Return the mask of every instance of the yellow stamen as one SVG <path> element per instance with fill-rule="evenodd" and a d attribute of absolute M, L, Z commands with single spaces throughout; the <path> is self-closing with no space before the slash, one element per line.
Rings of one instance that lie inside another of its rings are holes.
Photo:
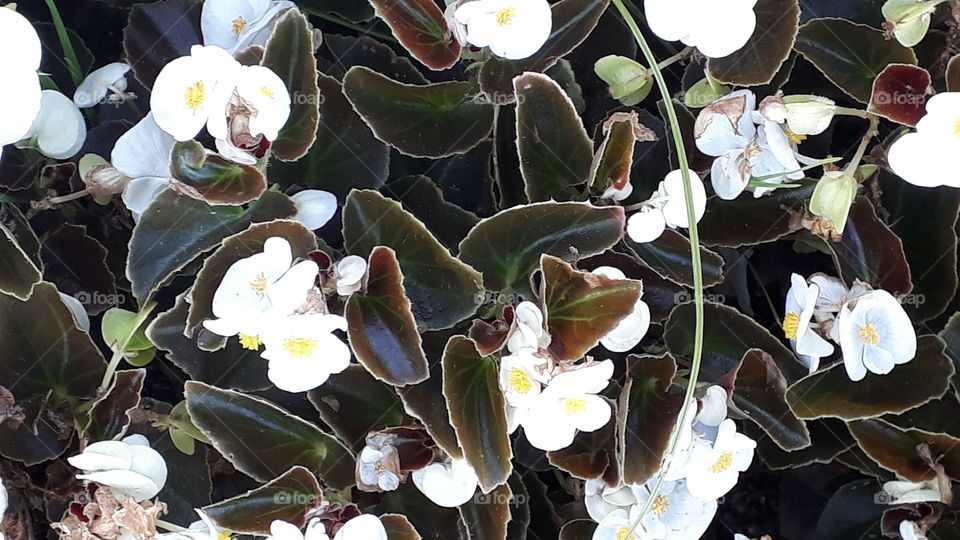
<path fill-rule="evenodd" d="M 228 531 L 221 531 L 218 535 L 218 540 L 230 540 L 232 537 L 231 533 Z"/>
<path fill-rule="evenodd" d="M 623 527 L 617 531 L 616 536 L 616 540 L 636 540 L 636 536 L 631 533 L 629 528 Z"/>
<path fill-rule="evenodd" d="M 657 495 L 654 500 L 651 509 L 657 516 L 662 517 L 664 516 L 670 505 L 670 501 L 668 497 L 661 495 Z"/>
<path fill-rule="evenodd" d="M 519 393 L 524 394 L 528 393 L 532 387 L 531 381 L 528 375 L 522 370 L 517 368 L 514 368 L 510 370 L 508 378 L 508 384 L 510 388 Z"/>
<path fill-rule="evenodd" d="M 238 16 L 237 18 L 232 21 L 232 31 L 235 35 L 239 35 L 243 31 L 247 24 L 247 22 L 242 16 Z"/>
<path fill-rule="evenodd" d="M 262 94 L 270 99 L 274 99 L 275 95 L 273 91 L 270 89 L 266 87 L 262 87 L 260 91 Z"/>
<path fill-rule="evenodd" d="M 286 341 L 283 346 L 291 355 L 291 356 L 300 358 L 312 356 L 318 342 L 315 340 L 304 338 L 291 338 Z"/>
<path fill-rule="evenodd" d="M 565 405 L 565 414 L 569 416 L 572 415 L 581 413 L 585 411 L 587 403 L 585 400 L 577 398 L 570 398 L 565 400 L 564 407 Z"/>
<path fill-rule="evenodd" d="M 860 327 L 859 332 L 860 339 L 863 344 L 875 345 L 879 343 L 880 337 L 875 324 L 871 323 L 864 326 Z"/>
<path fill-rule="evenodd" d="M 496 22 L 498 27 L 512 25 L 516 12 L 515 8 L 509 7 L 499 11 L 496 15 Z"/>
<path fill-rule="evenodd" d="M 718 459 L 710 468 L 713 473 L 719 473 L 729 468 L 732 464 L 732 453 L 728 451 L 722 453 Z"/>
<path fill-rule="evenodd" d="M 785 129 L 785 133 L 789 140 L 795 144 L 799 144 L 803 142 L 807 139 L 807 136 L 797 134 L 793 132 L 788 127 Z"/>
<path fill-rule="evenodd" d="M 782 325 L 786 338 L 791 339 L 796 339 L 797 334 L 799 327 L 799 323 L 800 319 L 798 314 L 790 312 L 786 314 Z"/>
<path fill-rule="evenodd" d="M 198 81 L 186 88 L 184 100 L 186 104 L 195 114 L 197 110 L 204 102 L 206 95 L 203 81 Z"/>
<path fill-rule="evenodd" d="M 259 298 L 264 298 L 266 295 L 266 291 L 268 286 L 266 278 L 264 274 L 260 273 L 249 285 L 252 290 L 256 293 Z"/>
<path fill-rule="evenodd" d="M 259 337 L 255 335 L 251 336 L 243 334 L 238 334 L 239 341 L 242 347 L 243 348 L 249 350 L 258 350 L 261 344 Z"/>
<path fill-rule="evenodd" d="M 957 119 L 955 125 L 954 137 L 960 137 L 960 119 Z"/>

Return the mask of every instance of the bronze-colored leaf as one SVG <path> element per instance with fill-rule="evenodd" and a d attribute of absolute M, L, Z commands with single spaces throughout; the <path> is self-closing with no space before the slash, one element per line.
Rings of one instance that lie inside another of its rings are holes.
<path fill-rule="evenodd" d="M 936 473 L 920 452 L 918 446 L 924 445 L 928 446 L 930 454 L 936 458 L 947 474 L 954 480 L 960 480 L 960 439 L 943 434 L 931 433 L 914 429 L 903 429 L 883 420 L 877 419 L 854 420 L 847 424 L 860 447 L 867 455 L 883 468 L 896 473 L 899 477 L 912 482 L 919 482 L 935 478 Z"/>
<path fill-rule="evenodd" d="M 851 208 L 848 220 L 841 242 L 829 244 L 833 254 L 835 264 L 843 279 L 850 282 L 857 278 L 875 287 L 884 289 L 896 296 L 907 294 L 912 290 L 911 274 L 901 240 L 877 215 L 872 203 L 866 197 L 858 197 Z"/>
<path fill-rule="evenodd" d="M 204 512 L 221 528 L 236 534 L 269 535 L 271 522 L 279 520 L 294 524 L 298 528 L 306 526 L 308 512 L 323 503 L 322 489 L 316 478 L 306 467 L 294 466 L 288 471 L 260 487 L 245 493 L 203 508 Z"/>
<path fill-rule="evenodd" d="M 745 46 L 732 54 L 722 58 L 709 59 L 707 69 L 714 78 L 723 83 L 740 86 L 756 86 L 770 83 L 790 54 L 799 29 L 800 7 L 796 0 L 759 0 L 753 8 L 757 20 L 755 31 Z"/>
<path fill-rule="evenodd" d="M 455 38 L 444 17 L 443 13 L 433 0 L 369 0 L 375 9 L 376 15 L 384 20 L 402 45 L 418 60 L 432 70 L 443 70 L 451 67 L 459 60 L 461 47 Z"/>
<path fill-rule="evenodd" d="M 732 377 L 733 386 L 731 397 L 733 408 L 757 424 L 785 451 L 795 451 L 811 445 L 810 434 L 804 421 L 798 418 L 790 408 L 785 397 L 787 390 L 787 382 L 771 356 L 758 348 L 747 351 Z"/>

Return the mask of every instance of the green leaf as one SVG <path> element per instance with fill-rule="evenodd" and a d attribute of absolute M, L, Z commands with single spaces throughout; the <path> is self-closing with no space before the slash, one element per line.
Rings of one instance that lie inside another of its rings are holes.
<path fill-rule="evenodd" d="M 144 351 L 153 347 L 153 343 L 147 338 L 143 324 L 152 309 L 147 309 L 140 313 L 136 313 L 117 308 L 112 308 L 105 313 L 101 322 L 101 334 L 104 341 L 111 349 L 122 353 Z"/>
<path fill-rule="evenodd" d="M 704 345 L 700 381 L 715 382 L 738 366 L 749 349 L 760 349 L 771 355 L 787 381 L 791 383 L 808 374 L 807 369 L 783 343 L 749 317 L 728 306 L 707 301 L 704 306 L 705 329 L 703 339 Z M 693 303 L 685 303 L 676 307 L 665 324 L 664 339 L 669 351 L 675 355 L 688 358 L 692 358 L 695 307 Z"/>
<path fill-rule="evenodd" d="M 625 218 L 622 207 L 597 207 L 586 203 L 566 202 L 546 202 L 515 207 L 501 212 L 490 218 L 482 220 L 460 244 L 461 259 L 482 272 L 485 286 L 489 289 L 517 293 L 529 298 L 533 297 L 529 278 L 538 265 L 542 253 L 570 260 L 598 254 L 610 248 L 622 237 Z"/>
<path fill-rule="evenodd" d="M 654 81 L 648 69 L 633 59 L 616 55 L 609 55 L 597 60 L 594 66 L 595 73 L 608 85 L 611 96 L 615 99 L 629 102 L 624 104 L 629 106 L 634 105 L 643 100 L 652 88 Z"/>
<path fill-rule="evenodd" d="M 480 69 L 479 76 L 479 83 L 482 90 L 497 103 L 502 103 L 502 99 L 512 99 L 512 82 L 515 77 L 526 72 L 543 72 L 579 46 L 590 34 L 597 25 L 601 16 L 609 5 L 609 0 L 562 0 L 551 5 L 553 26 L 550 35 L 538 52 L 528 58 L 520 60 L 510 60 L 494 57 L 486 61 Z"/>
<path fill-rule="evenodd" d="M 433 329 L 448 328 L 473 314 L 480 302 L 481 277 L 477 272 L 450 254 L 415 217 L 403 210 L 399 203 L 385 198 L 375 191 L 352 191 L 348 197 L 343 212 L 343 232 L 345 249 L 351 254 L 368 258 L 376 246 L 385 246 L 394 249 L 404 277 L 403 285 L 412 305 L 413 314 L 420 328 Z"/>
<path fill-rule="evenodd" d="M 617 424 L 624 483 L 633 484 L 643 484 L 659 470 L 672 433 L 677 422 L 684 399 L 684 391 L 672 384 L 677 367 L 674 359 L 669 353 L 659 357 L 630 355 L 627 359 L 627 378 L 618 403 Z"/>
<path fill-rule="evenodd" d="M 926 445 L 929 449 L 930 453 L 944 469 L 947 475 L 956 480 L 960 479 L 960 439 L 943 434 L 931 433 L 914 429 L 902 429 L 886 421 L 878 419 L 853 420 L 847 425 L 859 445 L 868 456 L 884 469 L 894 472 L 900 477 L 911 482 L 919 482 L 935 478 L 936 472 L 918 450 L 918 445 Z"/>
<path fill-rule="evenodd" d="M 463 505 L 459 506 L 459 511 L 468 531 L 468 535 L 471 540 L 498 540 L 507 538 L 507 525 L 511 517 L 510 502 L 513 496 L 510 487 L 506 484 L 501 484 L 489 493 L 478 495 Z"/>
<path fill-rule="evenodd" d="M 694 287 L 690 243 L 688 238 L 673 230 L 665 230 L 663 234 L 653 242 L 641 243 L 636 243 L 631 240 L 626 241 L 627 248 L 645 265 L 656 272 L 662 277 L 675 283 L 689 287 Z M 711 250 L 701 247 L 700 251 L 702 266 L 704 286 L 709 287 L 719 284 L 724 280 L 724 262 L 721 256 Z"/>
<path fill-rule="evenodd" d="M 146 375 L 146 370 L 141 369 L 121 370 L 115 372 L 115 376 L 109 389 L 103 397 L 97 399 L 89 410 L 82 429 L 83 437 L 90 441 L 110 440 L 124 433 L 131 421 L 129 413 L 139 405 L 141 400 L 141 393 Z"/>
<path fill-rule="evenodd" d="M 511 461 L 513 454 L 507 430 L 506 403 L 498 379 L 499 367 L 492 357 L 481 356 L 472 341 L 462 336 L 454 336 L 448 342 L 442 358 L 443 374 L 443 394 L 446 399 L 451 423 L 455 429 L 459 445 L 463 450 L 464 457 L 476 471 L 481 489 L 484 493 L 490 493 L 493 489 L 507 481 L 512 469 Z"/>
<path fill-rule="evenodd" d="M 28 300 L 35 286 L 40 283 L 42 279 L 40 270 L 20 246 L 13 234 L 8 228 L 0 224 L 0 271 L 0 293 L 11 295 L 20 300 Z"/>
<path fill-rule="evenodd" d="M 328 487 L 341 490 L 353 485 L 355 459 L 343 444 L 318 428 L 263 399 L 189 380 L 185 385 L 187 409 L 193 421 L 218 451 L 240 471 L 261 482 L 267 482 L 298 464 L 316 473 Z"/>
<path fill-rule="evenodd" d="M 22 461 L 29 465 L 52 459 L 65 450 L 70 441 L 73 419 L 69 404 L 94 398 L 106 365 L 103 357 L 88 334 L 76 327 L 72 313 L 62 301 L 56 288 L 49 283 L 41 282 L 34 287 L 33 293 L 26 302 L 7 295 L 0 295 L 0 369 L 3 374 L 3 384 L 12 394 L 17 404 L 24 407 L 26 420 L 14 428 L 7 423 L 0 423 L 0 454 L 7 458 Z M 55 427 L 49 419 L 56 419 L 60 428 Z"/>
<path fill-rule="evenodd" d="M 787 383 L 782 373 L 770 355 L 759 349 L 750 349 L 745 355 L 731 378 L 733 385 L 731 396 L 733 408 L 761 427 L 780 448 L 787 451 L 799 450 L 811 446 L 810 434 L 804 421 L 798 418 L 788 405 L 786 397 Z"/>
<path fill-rule="evenodd" d="M 429 367 L 421 346 L 421 338 L 416 329 L 416 322 L 403 286 L 403 276 L 394 251 L 387 247 L 378 246 L 374 248 L 369 257 L 367 278 L 363 288 L 350 296 L 345 306 L 344 315 L 348 322 L 348 335 L 350 344 L 358 360 L 378 379 L 395 386 L 404 386 L 421 382 L 429 378 Z"/>
<path fill-rule="evenodd" d="M 41 254 L 44 278 L 55 284 L 60 292 L 72 296 L 83 304 L 88 314 L 95 315 L 123 300 L 118 296 L 115 283 L 116 279 L 108 264 L 108 250 L 97 240 L 88 235 L 85 226 L 66 224 L 43 236 Z"/>
<path fill-rule="evenodd" d="M 202 200 L 212 205 L 241 205 L 259 198 L 266 189 L 266 179 L 255 166 L 238 164 L 218 155 L 212 154 L 208 155 L 202 144 L 193 140 L 185 142 L 177 142 L 173 147 L 170 166 L 171 174 L 176 181 L 178 190 L 194 198 Z"/>
<path fill-rule="evenodd" d="M 877 288 L 882 288 L 896 296 L 905 295 L 912 290 L 911 274 L 901 240 L 877 215 L 871 202 L 865 197 L 858 197 L 851 209 L 847 225 L 841 241 L 837 243 L 829 243 L 836 267 L 845 281 L 852 282 L 855 277 Z"/>
<path fill-rule="evenodd" d="M 451 424 L 443 391 L 442 367 L 439 362 L 434 362 L 431 371 L 431 375 L 428 380 L 416 385 L 396 389 L 402 400 L 406 411 L 420 421 L 440 448 L 449 455 L 456 458 L 463 458 L 463 453 L 457 440 L 455 429 Z M 435 345 L 433 349 L 441 350 L 437 355 L 431 354 L 431 359 L 441 354 L 447 338 L 447 332 L 429 332 L 424 335 L 425 343 Z M 436 344 L 442 337 L 443 343 Z"/>
<path fill-rule="evenodd" d="M 545 307 L 547 330 L 552 339 L 548 349 L 556 360 L 578 360 L 597 345 L 600 339 L 612 330 L 626 317 L 632 313 L 642 293 L 642 283 L 632 280 L 615 280 L 587 272 L 579 272 L 567 263 L 556 257 L 545 255 L 541 258 L 542 281 L 541 298 Z"/>
<path fill-rule="evenodd" d="M 370 35 L 355 36 L 332 34 L 324 34 L 323 39 L 323 45 L 329 50 L 333 65 L 323 70 L 326 74 L 340 80 L 349 68 L 356 65 L 366 66 L 374 71 L 398 81 L 413 84 L 428 84 L 427 80 L 406 56 L 400 56 L 388 45 L 379 41 Z M 371 7 L 371 18 L 374 13 Z"/>
<path fill-rule="evenodd" d="M 296 161 L 305 155 L 315 141 L 319 120 L 320 93 L 317 81 L 317 67 L 314 52 L 313 36 L 305 16 L 297 9 L 289 9 L 276 22 L 271 36 L 266 45 L 262 65 L 271 69 L 283 80 L 292 99 L 290 117 L 271 147 L 273 155 L 284 161 Z"/>
<path fill-rule="evenodd" d="M 403 404 L 392 388 L 377 380 L 359 364 L 353 364 L 341 373 L 332 375 L 324 384 L 308 393 L 309 400 L 318 411 L 323 422 L 331 427 L 336 435 L 358 452 L 366 445 L 366 437 L 368 433 L 386 428 L 404 425 L 406 419 Z"/>
<path fill-rule="evenodd" d="M 832 418 L 805 421 L 811 444 L 800 450 L 785 451 L 758 425 L 751 423 L 743 423 L 741 430 L 758 442 L 756 453 L 765 465 L 772 470 L 780 470 L 791 469 L 818 463 L 833 463 L 838 456 L 853 448 L 856 444 L 843 421 Z"/>
<path fill-rule="evenodd" d="M 184 334 L 193 335 L 196 329 L 204 320 L 215 318 L 212 309 L 213 298 L 226 273 L 235 262 L 262 252 L 265 241 L 271 237 L 282 237 L 290 243 L 293 258 L 302 258 L 317 249 L 316 235 L 298 222 L 286 220 L 277 220 L 272 222 L 254 224 L 245 230 L 224 239 L 220 247 L 211 255 L 205 259 L 189 294 L 189 312 Z"/>
<path fill-rule="evenodd" d="M 817 183 L 810 181 L 803 181 L 801 187 L 796 189 L 778 189 L 761 198 L 741 197 L 727 202 L 716 197 L 708 199 L 706 212 L 698 227 L 701 241 L 707 246 L 719 246 L 735 248 L 775 241 L 795 231 L 796 227 L 791 224 L 790 214 L 786 210 L 799 210 L 810 199 Z"/>
<path fill-rule="evenodd" d="M 319 74 L 320 102 L 320 120 L 316 134 L 316 141 L 304 157 L 295 162 L 275 162 L 270 169 L 270 179 L 286 186 L 301 185 L 334 193 L 342 204 L 351 189 L 378 189 L 386 180 L 389 173 L 389 147 L 377 139 L 343 94 L 340 82 L 324 74 Z"/>
<path fill-rule="evenodd" d="M 588 180 L 593 156 L 593 145 L 586 132 L 572 102 L 557 83 L 544 74 L 526 73 L 515 78 L 513 84 L 518 103 L 516 108 L 517 130 L 517 145 L 527 198 L 532 202 L 555 200 L 563 201 L 581 198 L 577 187 Z"/>
<path fill-rule="evenodd" d="M 455 252 L 459 244 L 479 220 L 473 213 L 445 200 L 443 191 L 430 177 L 419 175 L 403 176 L 392 181 L 380 191 L 401 202 L 406 209 L 423 222 L 444 246 Z"/>
<path fill-rule="evenodd" d="M 634 113 L 621 113 L 613 113 L 603 124 L 604 139 L 598 151 L 589 175 L 594 194 L 601 194 L 609 187 L 617 189 L 624 189 L 630 182 L 630 174 L 633 166 L 635 146 L 638 140 L 652 141 L 657 137 L 654 133 L 640 124 L 638 115 Z"/>
<path fill-rule="evenodd" d="M 204 513 L 219 527 L 235 534 L 269 535 L 271 523 L 275 520 L 285 521 L 301 529 L 307 522 L 307 515 L 311 510 L 320 506 L 323 501 L 322 490 L 315 477 L 306 467 L 294 466 L 288 471 L 264 485 L 245 493 L 203 508 Z"/>
<path fill-rule="evenodd" d="M 246 391 L 262 390 L 273 386 L 267 377 L 267 362 L 259 357 L 260 351 L 245 350 L 236 339 L 227 340 L 225 345 L 222 337 L 200 328 L 188 333 L 185 328 L 189 306 L 185 293 L 177 297 L 174 307 L 158 316 L 147 328 L 146 335 L 158 348 L 166 353 L 164 357 L 193 379 L 222 387 Z M 212 352 L 208 352 L 199 348 L 198 343 Z"/>
<path fill-rule="evenodd" d="M 123 32 L 123 49 L 137 80 L 148 89 L 152 88 L 154 81 L 163 67 L 176 58 L 189 55 L 191 45 L 203 43 L 200 22 L 202 4 L 201 0 L 164 0 L 153 3 L 137 3 L 130 12 L 128 23 Z"/>
<path fill-rule="evenodd" d="M 295 207 L 289 198 L 277 192 L 267 192 L 247 208 L 227 206 L 214 207 L 202 201 L 182 196 L 171 190 L 164 190 L 143 214 L 134 229 L 130 242 L 126 274 L 131 283 L 134 296 L 142 303 L 146 302 L 167 280 L 202 253 L 214 248 L 225 238 L 246 229 L 251 223 L 289 217 L 295 214 Z"/>
<path fill-rule="evenodd" d="M 426 85 L 409 85 L 398 82 L 362 66 L 353 66 L 343 78 L 343 92 L 377 138 L 405 154 L 413 156 L 438 158 L 466 152 L 488 136 L 492 130 L 494 115 L 493 105 L 476 98 L 477 93 L 473 84 L 466 82 L 444 82 Z"/>
<path fill-rule="evenodd" d="M 759 0 L 753 8 L 756 18 L 756 27 L 752 36 L 745 46 L 732 54 L 722 58 L 708 60 L 707 69 L 713 78 L 723 83 L 740 86 L 756 86 L 770 83 L 790 54 L 799 28 L 800 8 L 796 0 Z"/>
<path fill-rule="evenodd" d="M 828 79 L 853 98 L 865 104 L 870 100 L 873 82 L 883 69 L 893 63 L 917 65 L 917 58 L 911 49 L 902 46 L 894 40 L 885 39 L 883 31 L 843 19 L 824 18 L 812 20 L 801 26 L 795 46 L 796 50 L 817 67 Z"/>
<path fill-rule="evenodd" d="M 871 374 L 862 381 L 854 382 L 850 380 L 842 363 L 838 363 L 827 369 L 816 372 L 793 384 L 787 392 L 787 401 L 800 418 L 836 417 L 846 420 L 855 420 L 901 413 L 943 396 L 949 387 L 949 381 L 954 374 L 954 367 L 945 352 L 945 344 L 935 336 L 921 336 L 918 340 L 916 357 L 905 364 L 896 367 L 894 377 Z"/>
<path fill-rule="evenodd" d="M 438 71 L 452 67 L 459 60 L 461 47 L 454 37 L 452 31 L 448 26 L 443 13 L 433 0 L 369 0 L 376 10 L 376 15 L 385 21 L 398 41 L 418 60 L 429 68 Z"/>

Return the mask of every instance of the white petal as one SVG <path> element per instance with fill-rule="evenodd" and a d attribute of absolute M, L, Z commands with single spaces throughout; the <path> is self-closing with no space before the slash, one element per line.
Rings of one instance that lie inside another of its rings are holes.
<path fill-rule="evenodd" d="M 746 188 L 751 177 L 751 171 L 744 161 L 744 154 L 742 149 L 733 149 L 714 160 L 711 172 L 711 181 L 715 192 L 721 199 L 728 200 L 736 199 Z"/>
<path fill-rule="evenodd" d="M 545 393 L 552 397 L 563 398 L 580 394 L 595 394 L 605 389 L 608 385 L 613 373 L 614 367 L 612 360 L 604 360 L 604 361 L 579 369 L 562 373 L 552 378 L 549 382 Z"/>
<path fill-rule="evenodd" d="M 756 27 L 756 19 L 752 3 L 717 2 L 716 1 L 700 3 L 701 10 L 691 18 L 691 40 L 704 55 L 711 58 L 720 58 L 728 56 L 740 49 L 748 42 Z"/>
<path fill-rule="evenodd" d="M 675 170 L 668 174 L 661 184 L 660 192 L 666 194 L 668 199 L 663 208 L 663 212 L 667 226 L 675 228 L 689 228 L 689 223 L 685 198 L 682 170 Z M 691 186 L 693 207 L 695 217 L 698 222 L 704 216 L 706 205 L 706 195 L 704 185 L 698 174 L 690 171 L 689 178 Z"/>
<path fill-rule="evenodd" d="M 387 540 L 387 533 L 381 521 L 375 516 L 368 514 L 362 514 L 347 522 L 335 535 L 334 540 Z"/>
<path fill-rule="evenodd" d="M 337 272 L 338 276 L 336 284 L 337 290 L 337 294 L 341 296 L 348 296 L 360 289 L 362 279 L 366 273 L 367 267 L 366 261 L 361 257 L 354 255 L 350 255 L 341 260 L 337 265 Z"/>
<path fill-rule="evenodd" d="M 270 529 L 270 539 L 281 540 L 303 540 L 303 535 L 299 528 L 292 524 L 281 520 L 275 520 L 271 522 Z"/>
<path fill-rule="evenodd" d="M 525 0 L 513 4 L 515 14 L 511 23 L 498 27 L 497 34 L 490 44 L 490 49 L 495 55 L 512 60 L 528 58 L 540 50 L 550 35 L 552 28 L 552 13 L 549 3 L 545 0 Z"/>
<path fill-rule="evenodd" d="M 34 72 L 39 69 L 41 60 L 41 43 L 37 34 L 30 21 L 13 9 L 3 9 L 0 13 L 0 49 L 6 52 L 3 58 L 5 67 L 14 68 L 19 68 Z"/>
<path fill-rule="evenodd" d="M 301 223 L 310 230 L 320 229 L 332 219 L 338 208 L 336 196 L 331 193 L 320 190 L 305 190 L 291 196 L 291 200 L 295 203 L 296 213 L 292 219 Z"/>
<path fill-rule="evenodd" d="M 115 491 L 132 497 L 137 502 L 152 498 L 160 492 L 161 488 L 155 484 L 147 476 L 127 470 L 109 470 L 80 475 L 76 475 L 78 479 L 90 481 L 110 487 Z"/>
<path fill-rule="evenodd" d="M 280 130 L 285 124 L 290 115 L 291 99 L 284 82 L 269 68 L 261 66 L 243 66 L 239 72 L 236 86 L 236 90 L 239 96 L 253 105 L 257 112 L 255 116 L 250 119 L 249 127 L 250 135 L 256 136 L 261 135 L 271 141 L 276 140 Z"/>
<path fill-rule="evenodd" d="M 651 242 L 659 238 L 663 233 L 666 227 L 666 221 L 662 210 L 658 208 L 645 208 L 631 215 L 627 224 L 627 233 L 631 240 L 638 243 L 644 243 Z"/>
<path fill-rule="evenodd" d="M 696 422 L 711 426 L 718 426 L 727 418 L 727 402 L 728 396 L 726 391 L 723 387 L 716 385 L 709 386 L 700 402 L 701 408 L 696 418 Z"/>
<path fill-rule="evenodd" d="M 140 216 L 144 213 L 158 196 L 169 186 L 169 182 L 168 178 L 152 177 L 141 177 L 135 179 L 128 183 L 123 192 L 121 198 L 125 205 L 131 213 L 135 221 L 139 221 Z"/>
<path fill-rule="evenodd" d="M 237 43 L 239 36 L 235 29 L 243 30 L 246 26 L 259 20 L 267 10 L 270 4 L 270 0 L 208 0 L 204 2 L 201 14 L 201 28 L 205 45 L 216 45 L 228 50 L 232 49 Z"/>
<path fill-rule="evenodd" d="M 448 465 L 434 463 L 412 473 L 412 479 L 416 487 L 428 498 L 437 505 L 450 508 L 461 506 L 472 498 L 478 485 L 478 479 L 472 468 L 462 460 L 456 460 Z"/>
<path fill-rule="evenodd" d="M 26 137 L 32 139 L 44 155 L 56 159 L 65 159 L 71 157 L 79 151 L 86 139 L 86 126 L 82 113 L 72 101 L 61 93 L 53 90 L 43 90 L 42 95 L 41 108 Z"/>
<path fill-rule="evenodd" d="M 650 323 L 650 315 L 649 308 L 644 301 L 638 300 L 632 313 L 621 321 L 615 328 L 600 340 L 601 344 L 608 350 L 614 352 L 626 352 L 632 349 L 641 341 L 648 331 Z"/>
<path fill-rule="evenodd" d="M 169 178 L 170 172 L 171 152 L 176 141 L 157 125 L 151 112 L 118 139 L 111 153 L 111 163 L 123 173 L 133 178 L 150 177 Z"/>
<path fill-rule="evenodd" d="M 39 80 L 36 73 L 29 69 L 11 67 L 4 75 L 4 84 L 0 86 L 0 115 L 4 119 L 0 124 L 0 146 L 16 142 L 26 137 L 34 121 L 41 109 L 42 94 Z M 8 9 L 0 8 L 4 11 L 12 11 Z"/>
<path fill-rule="evenodd" d="M 125 76 L 131 69 L 129 65 L 121 62 L 116 62 L 106 65 L 90 73 L 79 85 L 73 97 L 74 103 L 81 108 L 93 107 L 104 99 L 113 88 L 119 91 L 125 90 L 127 85 Z"/>
<path fill-rule="evenodd" d="M 691 2 L 684 0 L 644 0 L 644 13 L 651 29 L 657 36 L 666 41 L 677 41 L 687 36 Z"/>

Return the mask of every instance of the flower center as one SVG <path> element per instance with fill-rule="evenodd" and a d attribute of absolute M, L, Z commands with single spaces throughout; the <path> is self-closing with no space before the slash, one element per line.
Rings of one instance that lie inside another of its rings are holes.
<path fill-rule="evenodd" d="M 243 334 L 238 334 L 239 341 L 242 347 L 243 348 L 249 350 L 258 350 L 261 344 L 259 336 L 251 336 Z"/>
<path fill-rule="evenodd" d="M 785 130 L 785 133 L 788 139 L 795 144 L 799 144 L 803 142 L 807 139 L 807 136 L 794 133 L 788 126 Z"/>
<path fill-rule="evenodd" d="M 275 95 L 273 91 L 265 86 L 260 89 L 261 94 L 265 96 L 270 99 L 274 99 Z"/>
<path fill-rule="evenodd" d="M 732 465 L 732 453 L 728 451 L 724 451 L 720 456 L 714 464 L 710 468 L 711 472 L 716 473 L 722 472 L 728 468 Z"/>
<path fill-rule="evenodd" d="M 527 374 L 520 369 L 514 368 L 509 371 L 508 384 L 510 388 L 519 393 L 524 394 L 528 393 L 532 389 L 532 384 Z"/>
<path fill-rule="evenodd" d="M 782 325 L 786 338 L 791 339 L 796 339 L 800 319 L 798 314 L 790 312 L 786 314 Z"/>
<path fill-rule="evenodd" d="M 587 401 L 577 398 L 570 398 L 565 400 L 564 407 L 565 405 L 565 414 L 569 416 L 582 413 L 586 410 Z"/>
<path fill-rule="evenodd" d="M 668 497 L 661 495 L 657 495 L 652 505 L 651 509 L 657 516 L 662 517 L 664 516 L 670 505 L 670 501 Z"/>
<path fill-rule="evenodd" d="M 239 35 L 243 31 L 247 24 L 247 22 L 242 16 L 238 16 L 237 18 L 232 21 L 232 31 L 235 35 Z"/>
<path fill-rule="evenodd" d="M 265 275 L 261 272 L 249 285 L 252 290 L 256 293 L 258 297 L 262 299 L 266 296 L 267 285 L 267 281 Z"/>
<path fill-rule="evenodd" d="M 198 81 L 186 88 L 184 100 L 187 106 L 196 114 L 198 108 L 204 103 L 206 96 L 204 85 L 202 81 Z"/>
<path fill-rule="evenodd" d="M 500 10 L 496 15 L 496 22 L 498 27 L 507 26 L 512 25 L 516 12 L 515 8 L 511 7 Z"/>
<path fill-rule="evenodd" d="M 956 121 L 955 125 L 954 136 L 960 138 L 960 119 L 959 117 Z"/>
<path fill-rule="evenodd" d="M 318 342 L 315 340 L 304 338 L 291 338 L 286 341 L 283 346 L 290 354 L 291 356 L 300 358 L 312 356 Z"/>
<path fill-rule="evenodd" d="M 218 540 L 230 540 L 232 537 L 230 532 L 228 531 L 222 531 L 217 535 Z"/>
<path fill-rule="evenodd" d="M 629 527 L 622 527 L 617 531 L 616 536 L 616 540 L 635 540 L 636 537 L 631 533 Z"/>
<path fill-rule="evenodd" d="M 880 337 L 875 324 L 871 323 L 859 328 L 859 334 L 861 342 L 866 345 L 876 345 L 880 342 Z"/>

